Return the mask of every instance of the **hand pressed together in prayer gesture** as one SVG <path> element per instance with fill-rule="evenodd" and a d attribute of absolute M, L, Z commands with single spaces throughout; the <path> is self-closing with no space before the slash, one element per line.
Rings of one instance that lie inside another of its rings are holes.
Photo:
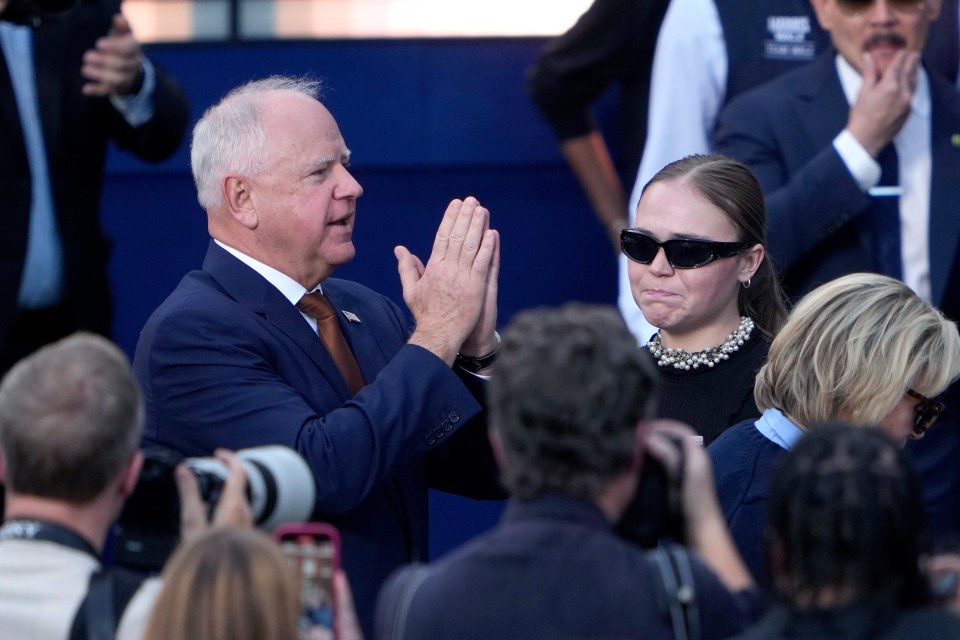
<path fill-rule="evenodd" d="M 495 326 L 496 322 L 497 278 L 499 267 L 499 237 L 497 232 L 489 227 L 489 212 L 471 196 L 462 201 L 454 199 L 448 207 L 438 230 L 431 254 L 426 265 L 402 245 L 395 248 L 404 299 L 416 320 L 416 329 L 408 342 L 428 349 L 450 365 L 463 346 L 470 355 L 482 355 L 496 349 Z"/>

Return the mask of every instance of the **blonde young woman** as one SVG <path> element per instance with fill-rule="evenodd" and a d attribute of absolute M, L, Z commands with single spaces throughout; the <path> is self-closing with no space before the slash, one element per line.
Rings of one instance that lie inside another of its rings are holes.
<path fill-rule="evenodd" d="M 645 185 L 638 206 L 635 227 L 621 232 L 622 251 L 629 259 L 628 272 L 632 293 L 645 318 L 660 330 L 646 344 L 662 375 L 657 417 L 676 419 L 691 425 L 708 444 L 731 424 L 760 415 L 753 398 L 754 376 L 766 357 L 770 337 L 776 333 L 785 316 L 783 294 L 764 248 L 766 221 L 763 191 L 746 165 L 719 155 L 694 155 L 667 165 Z"/>
<path fill-rule="evenodd" d="M 755 393 L 758 407 L 764 412 L 758 420 L 747 420 L 730 428 L 708 448 L 714 466 L 718 496 L 737 546 L 754 575 L 763 576 L 763 528 L 772 474 L 780 459 L 804 433 L 824 422 L 836 420 L 861 425 L 877 425 L 902 448 L 908 439 L 922 437 L 943 411 L 943 404 L 935 399 L 960 375 L 960 336 L 955 325 L 901 282 L 887 276 L 860 273 L 843 276 L 812 291 L 800 301 L 771 345 L 767 362 L 757 375 Z"/>

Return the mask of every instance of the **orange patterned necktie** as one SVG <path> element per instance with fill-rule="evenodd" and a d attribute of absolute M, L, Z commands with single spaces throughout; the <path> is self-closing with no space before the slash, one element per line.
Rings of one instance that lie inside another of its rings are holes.
<path fill-rule="evenodd" d="M 335 363 L 341 375 L 350 390 L 351 394 L 355 395 L 365 384 L 356 359 L 342 333 L 334 310 L 329 301 L 319 291 L 314 291 L 303 296 L 297 306 L 303 312 L 317 320 L 319 336 Z"/>

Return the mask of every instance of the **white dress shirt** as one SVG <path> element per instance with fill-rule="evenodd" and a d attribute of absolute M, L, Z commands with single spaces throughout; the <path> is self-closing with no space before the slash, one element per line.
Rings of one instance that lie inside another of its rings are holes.
<path fill-rule="evenodd" d="M 225 244 L 218 240 L 214 239 L 216 244 L 258 273 L 279 291 L 293 306 L 297 306 L 302 297 L 309 292 L 306 288 L 285 274 Z M 314 331 L 319 336 L 317 320 L 302 311 L 301 314 Z M 318 286 L 314 290 L 322 293 L 322 289 Z"/>

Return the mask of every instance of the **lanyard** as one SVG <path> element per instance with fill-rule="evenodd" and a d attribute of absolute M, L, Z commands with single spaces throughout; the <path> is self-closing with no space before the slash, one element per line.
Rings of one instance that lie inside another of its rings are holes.
<path fill-rule="evenodd" d="M 4 523 L 0 530 L 0 541 L 16 539 L 23 540 L 38 540 L 51 542 L 86 553 L 99 560 L 99 554 L 90 542 L 71 530 L 53 523 L 30 519 L 16 519 Z"/>

